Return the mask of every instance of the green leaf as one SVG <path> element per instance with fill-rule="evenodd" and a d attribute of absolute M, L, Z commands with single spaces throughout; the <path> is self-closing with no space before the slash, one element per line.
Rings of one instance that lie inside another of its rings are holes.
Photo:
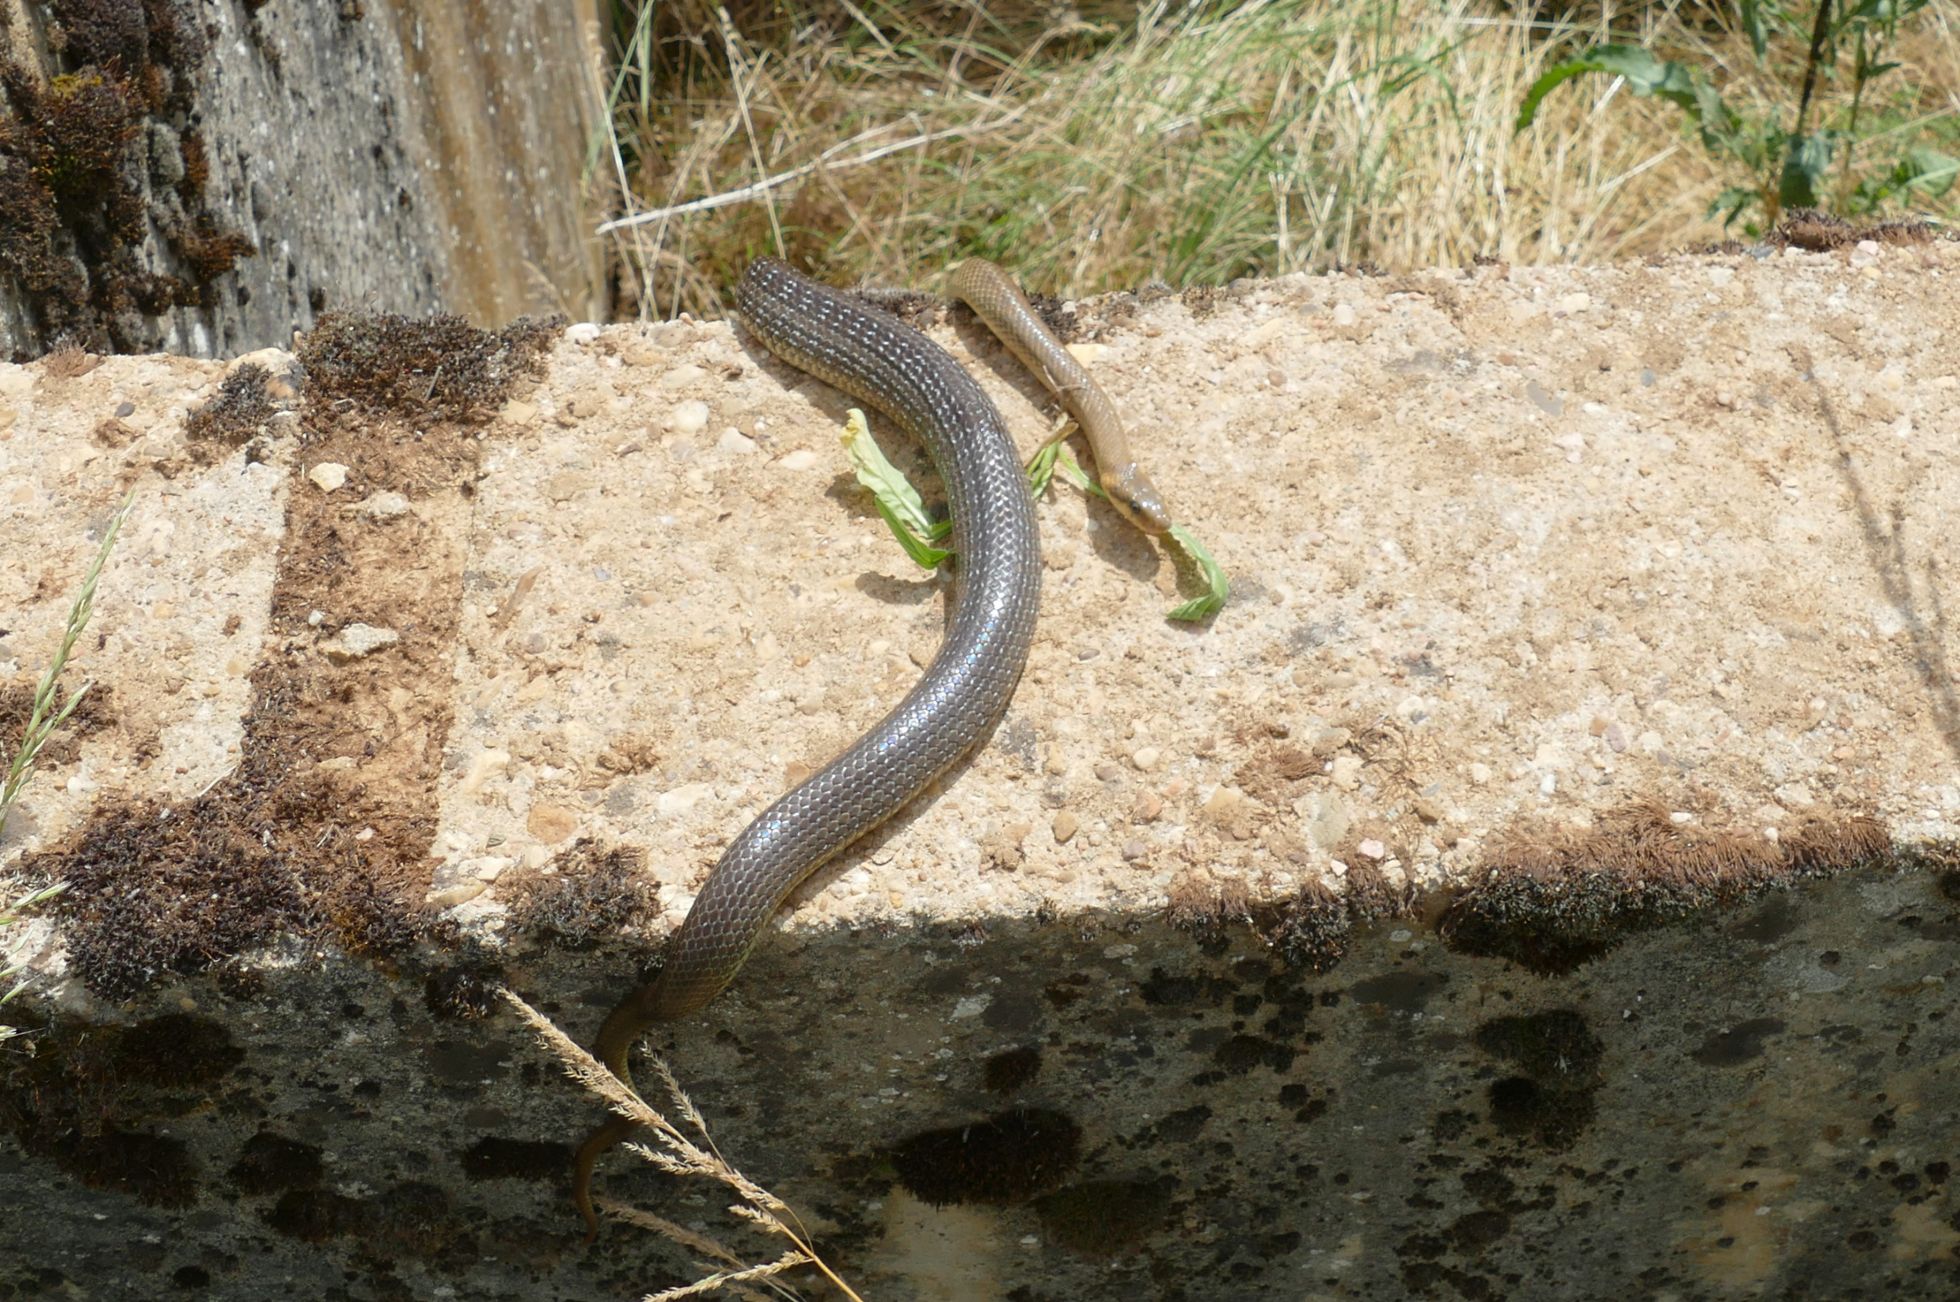
<path fill-rule="evenodd" d="M 1768 41 L 1768 27 L 1762 3 L 1758 0 L 1741 0 L 1741 18 L 1750 40 L 1754 55 L 1760 59 L 1766 54 Z"/>
<path fill-rule="evenodd" d="M 916 563 L 928 570 L 934 570 L 954 553 L 950 550 L 936 547 L 923 540 L 902 521 L 883 496 L 874 496 L 874 505 L 907 555 Z"/>
<path fill-rule="evenodd" d="M 860 484 L 871 490 L 888 519 L 895 519 L 915 535 L 928 534 L 932 527 L 932 522 L 918 493 L 899 471 L 891 465 L 870 433 L 864 412 L 852 407 L 840 438 Z"/>
<path fill-rule="evenodd" d="M 892 466 L 870 434 L 864 412 L 852 407 L 840 438 L 860 484 L 871 490 L 875 507 L 909 557 L 925 569 L 935 569 L 953 554 L 950 550 L 930 545 L 943 538 L 951 531 L 949 522 L 930 520 L 922 499 L 904 475 Z"/>
<path fill-rule="evenodd" d="M 1818 205 L 1817 188 L 1827 173 L 1834 150 L 1835 140 L 1830 132 L 1820 132 L 1792 138 L 1785 159 L 1779 185 L 1779 202 L 1785 208 L 1814 207 Z"/>
<path fill-rule="evenodd" d="M 1751 187 L 1731 186 L 1720 192 L 1710 204 L 1706 214 L 1710 218 L 1723 213 L 1723 225 L 1725 229 L 1729 226 L 1750 206 L 1760 200 L 1760 194 Z"/>
<path fill-rule="evenodd" d="M 1683 109 L 1698 125 L 1706 148 L 1734 153 L 1741 139 L 1741 122 L 1727 106 L 1720 93 L 1686 64 L 1663 60 L 1643 47 L 1612 44 L 1589 48 L 1579 59 L 1555 66 L 1533 83 L 1523 98 L 1515 130 L 1522 132 L 1534 119 L 1539 104 L 1550 90 L 1573 77 L 1588 73 L 1603 73 L 1624 78 L 1635 94 L 1665 99 Z"/>
<path fill-rule="evenodd" d="M 1107 494 L 1097 483 L 1092 480 L 1066 448 L 1058 445 L 1059 450 L 1055 467 L 1070 483 L 1078 489 L 1108 500 Z"/>
<path fill-rule="evenodd" d="M 1028 467 L 1031 495 L 1039 500 L 1047 489 L 1053 474 L 1056 460 L 1063 448 L 1060 439 L 1054 439 L 1043 445 L 1037 452 Z"/>
<path fill-rule="evenodd" d="M 1929 147 L 1919 146 L 1909 150 L 1894 169 L 1894 175 L 1899 178 L 1899 183 L 1929 197 L 1941 196 L 1951 189 L 1960 175 L 1960 159 Z"/>
<path fill-rule="evenodd" d="M 1197 539 L 1181 525 L 1172 525 L 1169 535 L 1196 563 L 1206 582 L 1207 592 L 1203 595 L 1180 604 L 1167 613 L 1167 619 L 1183 622 L 1198 622 L 1208 618 L 1221 608 L 1229 596 L 1230 588 L 1228 578 L 1215 560 Z"/>

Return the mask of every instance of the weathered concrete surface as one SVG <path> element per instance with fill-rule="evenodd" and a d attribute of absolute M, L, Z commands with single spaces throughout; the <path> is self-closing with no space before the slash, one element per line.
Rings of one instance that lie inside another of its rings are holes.
<path fill-rule="evenodd" d="M 1046 605 L 1029 675 L 992 745 L 886 833 L 821 875 L 727 998 L 658 1040 L 732 1156 L 827 1230 L 842 1268 L 878 1296 L 1482 1297 L 1951 1295 L 1955 1272 L 1957 825 L 1960 809 L 1947 507 L 1960 487 L 1960 248 L 1932 244 L 1570 270 L 1291 280 L 1190 301 L 1109 299 L 1082 311 L 1110 389 L 1152 420 L 1138 439 L 1181 514 L 1239 579 L 1236 603 L 1201 631 L 1165 625 L 1173 567 L 1112 517 L 1068 494 L 1043 507 Z M 841 477 L 831 437 L 845 405 L 718 324 L 568 333 L 543 380 L 478 427 L 413 416 L 335 419 L 333 395 L 306 388 L 245 453 L 200 465 L 182 431 L 219 369 L 160 357 L 0 370 L 3 654 L 24 680 L 48 653 L 97 525 L 128 480 L 145 496 L 107 576 L 82 668 L 113 689 L 113 707 L 39 783 L 0 852 L 82 883 L 35 963 L 56 985 L 42 1056 L 8 1087 L 5 1187 L 19 1281 L 134 1297 L 185 1279 L 216 1296 L 259 1297 L 332 1275 L 346 1296 L 607 1297 L 686 1276 L 664 1248 L 619 1229 L 581 1253 L 558 1163 L 594 1115 L 503 1013 L 467 1021 L 477 981 L 503 978 L 585 1039 L 743 820 L 897 698 L 936 639 L 942 610 Z M 936 333 L 975 367 L 1030 450 L 1046 426 L 1000 352 L 965 325 Z M 606 1187 L 682 1221 L 712 1223 L 722 1203 L 613 1160 Z M 306 935 L 231 961 L 219 946 L 257 927 Z M 434 934 L 391 912 L 406 894 L 448 910 Z M 126 997 L 144 966 L 189 969 L 219 967 Z M 387 955 L 381 968 L 340 956 L 335 936 Z M 363 655 L 357 624 L 397 634 Z"/>
<path fill-rule="evenodd" d="M 51 6 L 0 0 L 0 61 L 18 68 L 24 91 L 0 96 L 0 196 L 12 210 L 0 225 L 0 357 L 33 357 L 66 340 L 91 348 L 222 356 L 289 342 L 323 310 L 451 311 L 493 325 L 527 312 L 562 311 L 578 319 L 604 311 L 603 265 L 575 202 L 598 107 L 598 22 L 593 1 L 373 0 L 264 6 L 167 0 L 65 0 Z M 75 175 L 88 178 L 40 195 L 18 189 L 30 174 Z M 101 143 L 101 157 L 76 158 L 75 136 Z"/>

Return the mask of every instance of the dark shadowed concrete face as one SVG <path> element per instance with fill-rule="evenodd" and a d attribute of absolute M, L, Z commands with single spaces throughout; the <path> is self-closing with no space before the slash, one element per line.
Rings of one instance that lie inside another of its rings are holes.
<path fill-rule="evenodd" d="M 1321 976 L 1284 963 L 1247 933 L 1209 943 L 1142 918 L 1052 926 L 998 925 L 988 935 L 833 936 L 763 950 L 751 969 L 757 998 L 731 997 L 741 1028 L 681 1026 L 665 1044 L 727 1153 L 794 1166 L 802 1209 L 822 1208 L 828 1243 L 867 1295 L 921 1296 L 945 1268 L 948 1235 L 987 1252 L 990 1296 L 1132 1297 L 1140 1275 L 1185 1280 L 1187 1297 L 1609 1296 L 1631 1279 L 1658 1296 L 1950 1296 L 1960 1235 L 1952 1225 L 1960 1032 L 1949 1012 L 1960 905 L 1935 873 L 1886 863 L 1643 934 L 1562 977 L 1451 951 L 1424 925 L 1388 919 L 1350 930 L 1346 958 Z M 570 1145 L 592 1112 L 503 1011 L 473 1018 L 400 992 L 425 974 L 418 960 L 394 977 L 335 960 L 250 992 L 194 983 L 200 1015 L 135 1010 L 125 1027 L 58 1026 L 0 1087 L 0 1114 L 19 1147 L 0 1184 L 16 1211 L 0 1228 L 7 1267 L 97 1290 L 112 1276 L 159 1289 L 195 1265 L 222 1296 L 266 1296 L 280 1278 L 346 1274 L 359 1289 L 445 1286 L 475 1298 L 602 1297 L 687 1277 L 687 1266 L 655 1241 L 615 1226 L 587 1253 L 563 1192 Z M 495 976 L 521 989 L 590 989 L 589 1021 L 612 996 L 619 956 L 550 948 L 510 954 Z M 602 1190 L 671 1217 L 700 1214 L 697 1191 L 618 1161 Z M 131 1259 L 130 1238 L 164 1245 Z M 1000 1028 L 993 1008 L 1025 1009 Z"/>

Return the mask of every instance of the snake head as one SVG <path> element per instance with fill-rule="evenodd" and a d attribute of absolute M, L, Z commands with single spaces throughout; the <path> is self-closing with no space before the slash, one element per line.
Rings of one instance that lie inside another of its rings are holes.
<path fill-rule="evenodd" d="M 1122 516 L 1146 534 L 1155 537 L 1167 534 L 1172 524 L 1170 513 L 1158 489 L 1138 464 L 1130 462 L 1099 476 L 1100 484 L 1112 504 Z"/>

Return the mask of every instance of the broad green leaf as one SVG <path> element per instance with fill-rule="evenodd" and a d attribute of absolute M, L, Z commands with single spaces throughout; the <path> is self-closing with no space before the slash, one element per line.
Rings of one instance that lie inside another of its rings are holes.
<path fill-rule="evenodd" d="M 1724 229 L 1729 226 L 1751 205 L 1759 201 L 1760 195 L 1754 188 L 1731 186 L 1719 193 L 1711 203 L 1707 211 L 1709 218 L 1722 213 Z"/>
<path fill-rule="evenodd" d="M 859 483 L 871 490 L 889 519 L 896 519 L 916 535 L 928 534 L 932 527 L 932 522 L 918 493 L 899 471 L 892 466 L 870 434 L 864 412 L 852 407 L 840 438 Z"/>
<path fill-rule="evenodd" d="M 934 570 L 954 553 L 950 550 L 936 547 L 918 537 L 897 515 L 884 497 L 874 495 L 874 505 L 907 555 L 924 569 Z"/>
<path fill-rule="evenodd" d="M 1930 147 L 1920 146 L 1909 150 L 1894 170 L 1901 184 L 1929 197 L 1937 197 L 1945 194 L 1960 176 L 1960 159 Z"/>
<path fill-rule="evenodd" d="M 1816 207 L 1818 203 L 1817 190 L 1830 165 L 1835 143 L 1831 133 L 1820 132 L 1795 138 L 1790 141 L 1779 184 L 1779 201 L 1784 208 Z"/>

